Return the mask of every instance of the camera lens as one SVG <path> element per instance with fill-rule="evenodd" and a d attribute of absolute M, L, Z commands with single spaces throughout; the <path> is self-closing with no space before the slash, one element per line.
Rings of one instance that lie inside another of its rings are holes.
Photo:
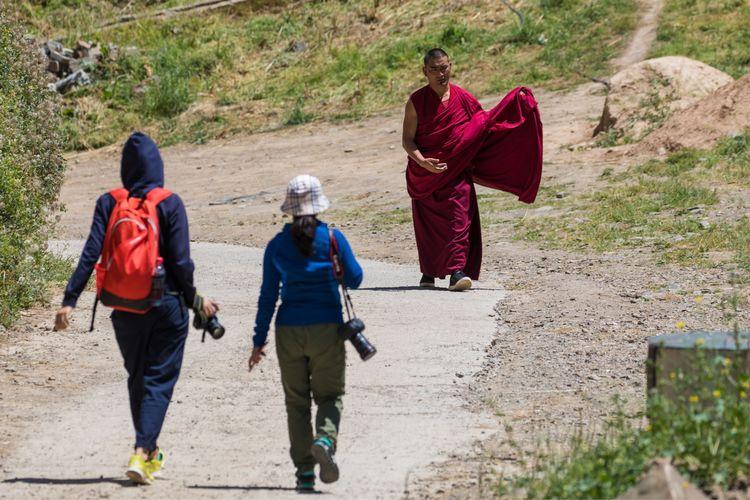
<path fill-rule="evenodd" d="M 207 329 L 212 337 L 215 339 L 219 339 L 223 336 L 225 332 L 225 328 L 220 324 L 216 316 L 214 316 L 209 319 L 207 326 Z"/>
<path fill-rule="evenodd" d="M 357 332 L 349 338 L 355 348 L 363 361 L 367 361 L 375 355 L 377 351 L 375 347 L 371 344 L 361 332 Z"/>

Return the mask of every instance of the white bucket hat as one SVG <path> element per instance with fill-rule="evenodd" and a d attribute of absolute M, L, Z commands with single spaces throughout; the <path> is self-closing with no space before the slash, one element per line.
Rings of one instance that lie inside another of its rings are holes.
<path fill-rule="evenodd" d="M 323 194 L 322 185 L 316 177 L 306 174 L 296 176 L 288 183 L 286 198 L 281 207 L 281 211 L 293 216 L 303 216 L 316 215 L 324 211 L 330 207 L 330 203 L 327 197 Z"/>

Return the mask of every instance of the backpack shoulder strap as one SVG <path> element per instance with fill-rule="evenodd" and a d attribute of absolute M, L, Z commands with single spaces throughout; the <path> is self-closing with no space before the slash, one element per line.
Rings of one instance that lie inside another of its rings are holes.
<path fill-rule="evenodd" d="M 156 206 L 174 193 L 166 189 L 158 187 L 152 189 L 147 193 L 146 198 L 149 201 L 155 206 Z"/>
<path fill-rule="evenodd" d="M 109 191 L 110 196 L 112 196 L 116 202 L 120 202 L 127 199 L 129 193 L 128 192 L 125 188 L 118 188 Z"/>

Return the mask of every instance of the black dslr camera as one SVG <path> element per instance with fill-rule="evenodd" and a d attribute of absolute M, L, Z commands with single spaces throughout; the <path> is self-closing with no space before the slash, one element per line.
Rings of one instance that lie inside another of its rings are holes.
<path fill-rule="evenodd" d="M 376 349 L 367 339 L 362 333 L 365 328 L 363 321 L 355 317 L 340 326 L 338 332 L 345 339 L 350 340 L 363 361 L 367 361 L 375 355 L 377 351 Z"/>
<path fill-rule="evenodd" d="M 205 335 L 207 332 L 215 339 L 219 339 L 225 334 L 225 328 L 220 324 L 216 315 L 213 316 L 204 320 L 202 314 L 194 314 L 193 327 L 199 330 L 203 330 L 202 338 L 201 342 L 205 342 Z"/>

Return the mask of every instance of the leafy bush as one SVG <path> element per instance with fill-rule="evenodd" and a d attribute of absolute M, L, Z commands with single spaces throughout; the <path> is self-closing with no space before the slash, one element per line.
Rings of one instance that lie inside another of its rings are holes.
<path fill-rule="evenodd" d="M 22 34 L 4 7 L 0 7 L 0 65 L 3 69 L 0 79 L 0 325 L 7 326 L 12 322 L 18 309 L 27 307 L 44 295 L 48 277 L 58 266 L 45 250 L 47 214 L 55 205 L 63 178 L 64 164 L 60 155 L 59 122 L 53 107 L 52 94 L 46 89 L 35 51 L 24 39 Z"/>

